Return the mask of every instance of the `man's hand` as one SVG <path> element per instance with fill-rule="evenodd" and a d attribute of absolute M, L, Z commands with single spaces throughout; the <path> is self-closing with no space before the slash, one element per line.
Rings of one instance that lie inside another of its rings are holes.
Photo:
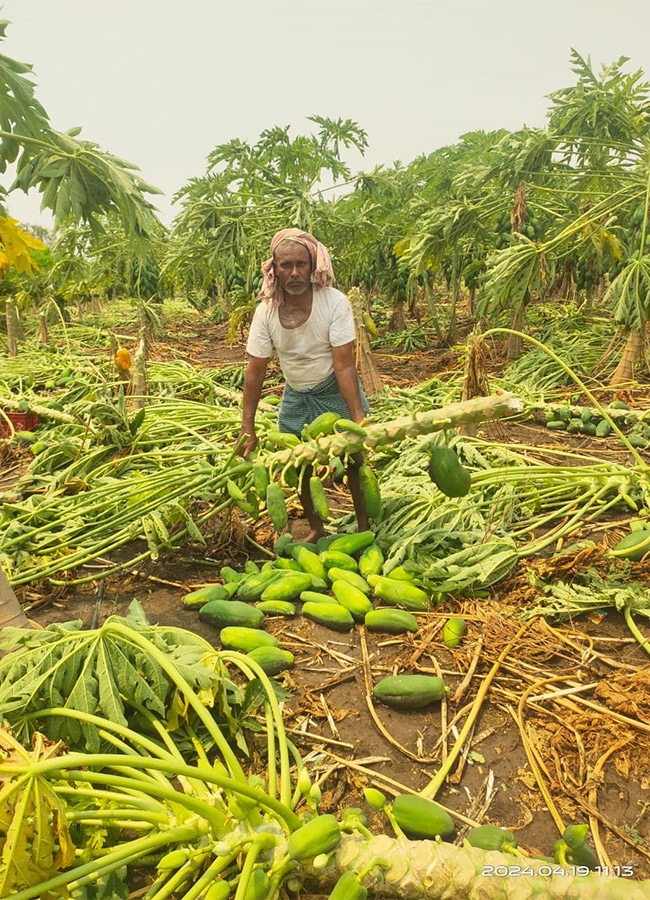
<path fill-rule="evenodd" d="M 238 436 L 237 441 L 246 438 L 239 450 L 239 455 L 245 459 L 255 450 L 258 445 L 258 439 L 253 429 L 252 433 L 246 430 L 242 430 Z"/>
<path fill-rule="evenodd" d="M 242 426 L 238 439 L 246 438 L 238 453 L 245 459 L 254 451 L 258 444 L 255 428 L 255 415 L 260 397 L 268 362 L 268 358 L 260 358 L 249 355 L 244 384 L 242 410 Z"/>

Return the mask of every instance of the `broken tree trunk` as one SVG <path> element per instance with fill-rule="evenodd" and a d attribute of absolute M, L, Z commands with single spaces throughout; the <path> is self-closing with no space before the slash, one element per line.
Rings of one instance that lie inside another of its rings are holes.
<path fill-rule="evenodd" d="M 45 346 L 47 346 L 49 342 L 48 328 L 47 323 L 47 316 L 45 312 L 40 312 L 39 317 L 39 327 L 38 325 L 40 343 Z"/>
<path fill-rule="evenodd" d="M 145 343 L 145 353 L 148 355 L 154 343 L 155 337 L 153 323 L 144 303 L 141 300 L 138 304 L 138 317 L 140 334 Z"/>
<path fill-rule="evenodd" d="M 633 381 L 635 368 L 636 364 L 642 353 L 644 338 L 644 333 L 630 328 L 620 361 L 610 380 L 610 386 Z"/>
<path fill-rule="evenodd" d="M 369 312 L 367 303 L 363 297 L 359 288 L 353 287 L 348 292 L 348 298 L 353 310 L 356 331 L 355 360 L 357 368 L 365 394 L 371 396 L 381 391 L 383 386 L 379 372 L 372 350 L 366 326 L 363 319 L 364 312 Z"/>
<path fill-rule="evenodd" d="M 485 343 L 481 336 L 475 334 L 469 336 L 468 345 L 468 351 L 465 366 L 464 377 L 461 394 L 461 401 L 466 401 L 489 394 L 489 383 L 486 366 Z M 458 430 L 461 435 L 475 437 L 477 433 L 477 422 L 471 422 L 460 426 Z"/>
<path fill-rule="evenodd" d="M 402 299 L 396 297 L 394 300 L 393 312 L 388 326 L 390 331 L 397 333 L 404 331 L 406 326 L 404 312 L 404 303 Z"/>
<path fill-rule="evenodd" d="M 305 861 L 302 874 L 305 883 L 316 888 L 317 893 L 325 895 L 342 872 L 351 871 L 360 875 L 371 896 L 385 900 L 466 900 L 470 897 L 485 900 L 532 898 L 551 900 L 646 900 L 650 897 L 650 882 L 592 872 L 586 875 L 578 874 L 576 866 L 566 866 L 563 875 L 561 866 L 550 864 L 545 860 L 526 857 L 518 860 L 511 854 L 452 844 L 441 840 L 408 840 L 403 837 L 393 838 L 387 835 L 375 835 L 368 839 L 355 835 L 345 835 L 340 841 L 326 869 L 314 869 Z M 382 865 L 371 864 L 378 859 L 382 859 Z"/>
<path fill-rule="evenodd" d="M 357 338 L 355 352 L 357 369 L 359 373 L 365 394 L 369 397 L 383 390 L 383 385 L 373 353 L 367 331 L 365 325 L 361 322 L 357 331 Z"/>
<path fill-rule="evenodd" d="M 79 421 L 79 419 L 67 413 L 37 404 L 30 402 L 29 409 L 41 419 L 49 420 L 61 424 L 71 424 Z M 14 398 L 1 396 L 0 399 L 0 406 L 20 412 L 20 402 Z"/>
<path fill-rule="evenodd" d="M 147 386 L 146 363 L 147 362 L 146 341 L 145 335 L 141 330 L 141 337 L 139 345 L 134 357 L 132 367 L 132 376 L 130 388 L 130 392 L 132 396 L 132 409 L 138 410 L 144 407 L 146 403 Z"/>
<path fill-rule="evenodd" d="M 478 398 L 407 416 L 384 423 L 371 424 L 365 427 L 363 435 L 345 431 L 298 444 L 293 447 L 281 450 L 264 457 L 265 465 L 277 468 L 291 463 L 297 467 L 313 462 L 326 464 L 330 458 L 350 454 L 400 441 L 408 437 L 414 437 L 470 423 L 476 423 L 515 415 L 523 410 L 524 403 L 510 392 L 504 394 Z"/>
<path fill-rule="evenodd" d="M 510 334 L 508 338 L 507 359 L 510 360 L 515 359 L 521 355 L 523 344 L 521 334 Z M 521 332 L 524 330 L 524 309 L 522 305 L 511 311 L 509 328 L 514 331 Z"/>

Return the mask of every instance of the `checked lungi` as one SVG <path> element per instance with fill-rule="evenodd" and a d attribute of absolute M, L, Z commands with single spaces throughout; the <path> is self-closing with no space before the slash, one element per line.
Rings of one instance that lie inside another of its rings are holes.
<path fill-rule="evenodd" d="M 346 402 L 340 391 L 335 373 L 333 373 L 327 378 L 313 387 L 303 391 L 297 391 L 289 385 L 285 384 L 279 412 L 279 430 L 286 433 L 290 433 L 300 436 L 304 426 L 313 422 L 316 417 L 325 412 L 334 412 L 345 418 L 350 418 L 350 412 Z M 363 410 L 367 415 L 371 411 L 359 380 L 359 388 Z"/>

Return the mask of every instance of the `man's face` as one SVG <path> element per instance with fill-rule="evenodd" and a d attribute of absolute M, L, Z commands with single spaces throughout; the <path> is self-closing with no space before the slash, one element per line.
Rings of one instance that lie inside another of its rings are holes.
<path fill-rule="evenodd" d="M 274 255 L 275 266 L 280 286 L 288 295 L 299 296 L 306 293 L 310 285 L 311 269 L 311 256 L 308 249 L 302 245 L 292 241 L 283 241 L 277 248 Z"/>

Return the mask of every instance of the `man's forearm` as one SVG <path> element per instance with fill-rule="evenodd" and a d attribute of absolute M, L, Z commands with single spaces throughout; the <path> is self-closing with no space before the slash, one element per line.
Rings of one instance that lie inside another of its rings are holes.
<path fill-rule="evenodd" d="M 242 403 L 243 410 L 242 415 L 242 430 L 246 431 L 250 434 L 254 433 L 255 429 L 255 416 L 260 399 L 264 380 L 264 372 L 251 371 L 250 366 L 246 373 Z"/>
<path fill-rule="evenodd" d="M 365 415 L 362 404 L 361 399 L 358 376 L 356 366 L 348 366 L 339 370 L 335 368 L 335 373 L 340 391 L 348 407 L 352 420 L 357 421 L 361 421 Z"/>
<path fill-rule="evenodd" d="M 254 432 L 255 428 L 255 417 L 261 394 L 262 385 L 260 383 L 247 381 L 244 389 L 243 400 L 242 429 L 250 433 Z"/>

